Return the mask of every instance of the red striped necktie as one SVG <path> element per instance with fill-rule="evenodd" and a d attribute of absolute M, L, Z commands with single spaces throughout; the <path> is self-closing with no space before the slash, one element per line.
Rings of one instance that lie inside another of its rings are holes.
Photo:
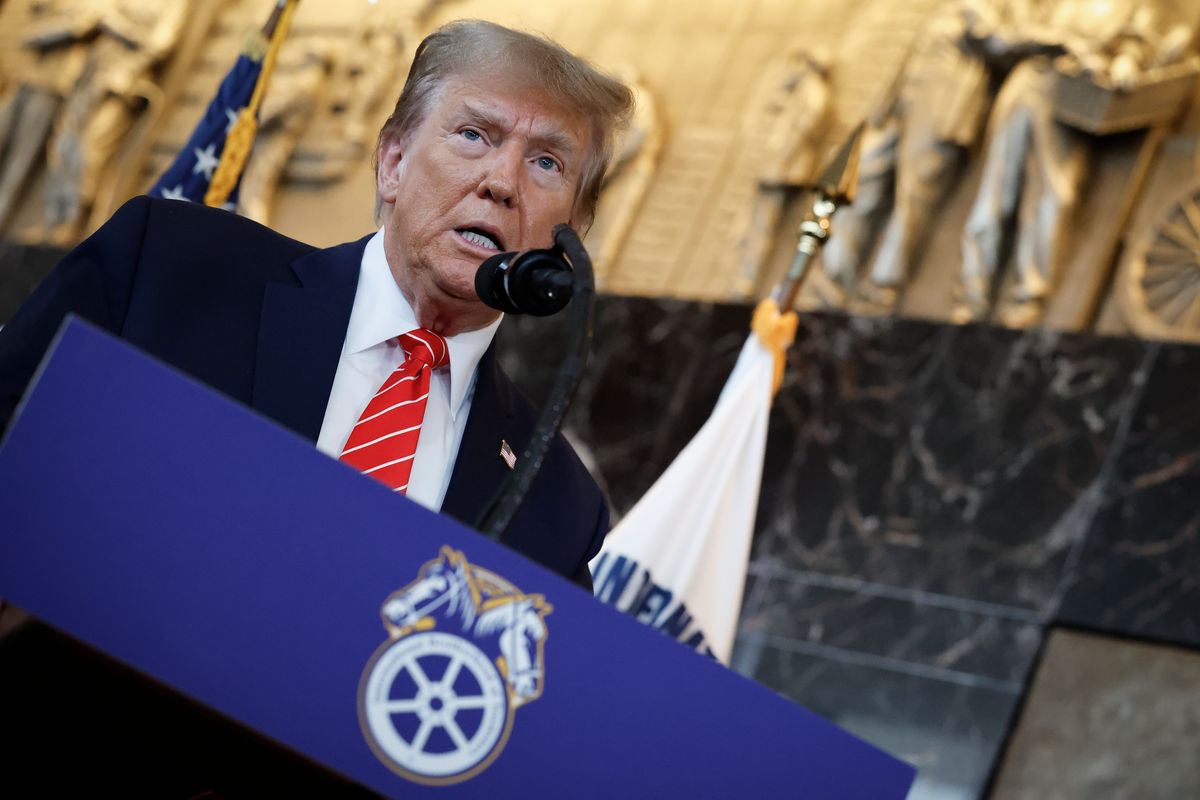
<path fill-rule="evenodd" d="M 441 336 L 426 329 L 416 329 L 400 336 L 399 341 L 406 354 L 405 360 L 384 382 L 381 388 L 369 401 L 345 444 L 340 460 L 401 493 L 407 490 L 426 406 L 432 371 L 449 363 L 448 342 Z"/>

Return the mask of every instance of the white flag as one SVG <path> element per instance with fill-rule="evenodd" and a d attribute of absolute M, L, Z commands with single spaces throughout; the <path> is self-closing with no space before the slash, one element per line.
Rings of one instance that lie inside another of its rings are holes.
<path fill-rule="evenodd" d="M 708 421 L 649 490 L 612 531 L 591 566 L 595 596 L 697 650 L 729 663 L 740 609 L 761 482 L 767 427 L 776 369 L 776 354 L 751 333 Z"/>

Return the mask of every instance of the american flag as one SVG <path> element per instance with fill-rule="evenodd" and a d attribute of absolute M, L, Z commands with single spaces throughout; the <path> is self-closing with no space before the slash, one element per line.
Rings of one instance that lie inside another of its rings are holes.
<path fill-rule="evenodd" d="M 185 145 L 172 163 L 148 192 L 149 196 L 203 203 L 226 143 L 226 139 L 242 111 L 249 104 L 263 66 L 263 47 L 248 46 L 244 49 L 218 88 L 216 94 Z M 238 191 L 237 186 L 220 208 L 236 211 Z"/>
<path fill-rule="evenodd" d="M 200 121 L 174 161 L 148 192 L 149 196 L 204 203 L 217 173 L 223 175 L 209 202 L 215 205 L 229 189 L 219 207 L 236 212 L 242 170 L 257 128 L 258 109 L 280 46 L 290 26 L 290 19 L 298 0 L 275 0 L 275 5 L 265 25 L 248 38 L 231 70 L 226 75 Z M 238 141 L 224 164 L 220 164 L 232 133 Z"/>

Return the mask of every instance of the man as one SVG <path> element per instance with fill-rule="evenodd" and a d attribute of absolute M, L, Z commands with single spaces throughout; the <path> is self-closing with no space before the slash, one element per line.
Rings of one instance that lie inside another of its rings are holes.
<path fill-rule="evenodd" d="M 537 416 L 498 368 L 492 339 L 501 317 L 477 298 L 472 283 L 477 266 L 494 252 L 549 246 L 555 223 L 586 226 L 594 208 L 615 129 L 629 116 L 633 97 L 627 88 L 551 42 L 480 21 L 463 21 L 441 28 L 421 44 L 395 110 L 380 132 L 377 149 L 377 205 L 383 225 L 377 235 L 326 250 L 317 250 L 230 214 L 180 202 L 139 198 L 125 205 L 104 227 L 69 254 L 0 335 L 0 419 L 7 421 L 54 333 L 68 312 L 90 320 L 314 441 L 320 449 L 425 505 L 471 524 L 511 469 L 511 453 L 521 453 Z M 590 588 L 587 565 L 608 530 L 608 513 L 602 494 L 560 437 L 503 542 L 547 567 Z"/>

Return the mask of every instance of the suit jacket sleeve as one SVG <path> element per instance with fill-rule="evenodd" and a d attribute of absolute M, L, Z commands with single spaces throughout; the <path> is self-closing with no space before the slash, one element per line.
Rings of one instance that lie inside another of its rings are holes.
<path fill-rule="evenodd" d="M 101 228 L 64 257 L 0 333 L 0 428 L 6 429 L 16 407 L 62 323 L 69 314 L 75 314 L 108 331 L 119 333 L 123 325 L 140 253 L 148 205 L 143 197 L 126 204 Z"/>
<path fill-rule="evenodd" d="M 602 499 L 599 506 L 596 525 L 587 554 L 578 568 L 573 581 L 584 589 L 590 594 L 593 593 L 593 585 L 589 565 L 590 561 L 597 555 L 610 528 L 610 517 L 607 503 Z"/>

